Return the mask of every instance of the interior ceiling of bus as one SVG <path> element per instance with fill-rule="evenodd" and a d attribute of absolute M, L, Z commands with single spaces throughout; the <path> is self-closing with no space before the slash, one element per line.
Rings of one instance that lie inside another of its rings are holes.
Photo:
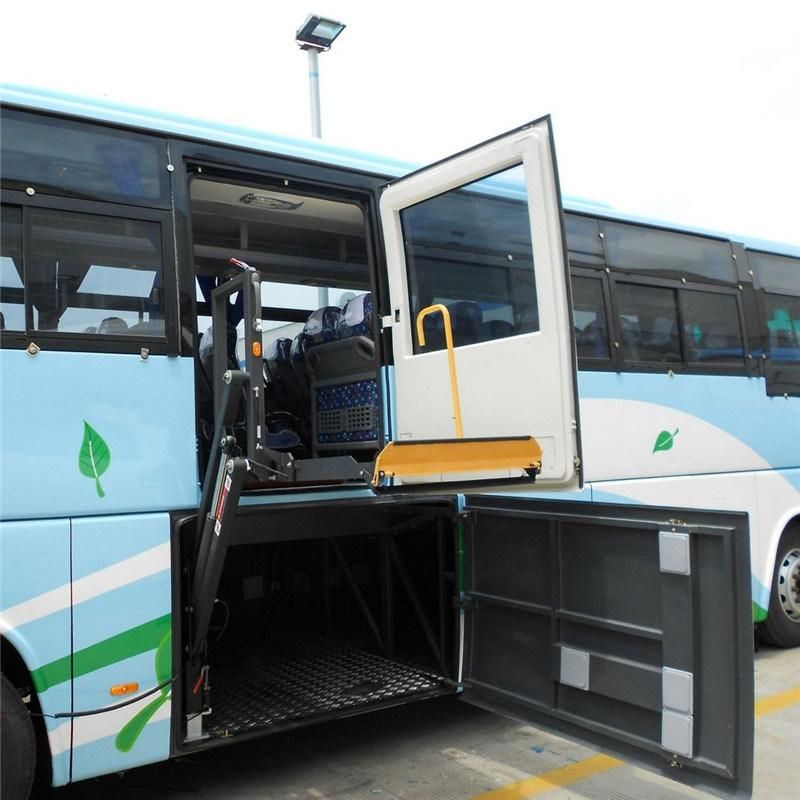
<path fill-rule="evenodd" d="M 262 223 L 299 228 L 304 228 L 353 235 L 364 235 L 364 222 L 361 210 L 357 205 L 321 198 L 297 195 L 256 186 L 235 185 L 212 181 L 195 180 L 192 184 L 191 191 L 193 214 L 221 214 L 243 220 L 255 220 Z"/>
<path fill-rule="evenodd" d="M 323 285 L 348 286 L 367 285 L 365 221 L 361 209 L 355 204 L 316 197 L 299 195 L 271 188 L 196 179 L 191 186 L 193 238 L 197 271 L 202 274 L 214 274 L 224 269 L 230 256 L 243 260 L 267 274 L 272 280 Z"/>

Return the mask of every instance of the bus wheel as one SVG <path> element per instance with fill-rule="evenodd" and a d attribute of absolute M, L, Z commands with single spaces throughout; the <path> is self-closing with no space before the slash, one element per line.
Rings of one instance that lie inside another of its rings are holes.
<path fill-rule="evenodd" d="M 27 800 L 30 794 L 34 777 L 36 761 L 36 746 L 33 722 L 26 706 L 13 686 L 4 675 L 0 674 L 0 706 L 2 710 L 0 728 L 0 748 L 2 752 L 2 773 L 0 795 L 4 800 Z"/>
<path fill-rule="evenodd" d="M 762 640 L 767 644 L 779 647 L 793 647 L 800 646 L 800 527 L 792 527 L 783 534 L 779 546 L 774 571 L 767 619 L 759 625 L 759 633 Z"/>

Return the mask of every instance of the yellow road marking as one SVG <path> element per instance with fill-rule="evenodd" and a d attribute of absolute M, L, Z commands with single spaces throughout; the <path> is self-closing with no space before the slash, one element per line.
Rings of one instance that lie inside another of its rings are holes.
<path fill-rule="evenodd" d="M 800 685 L 787 691 L 761 698 L 756 702 L 755 709 L 755 714 L 756 718 L 780 711 L 792 705 L 800 703 Z"/>
<path fill-rule="evenodd" d="M 571 784 L 595 775 L 623 765 L 624 762 L 606 755 L 600 754 L 569 765 L 565 767 L 557 769 L 493 790 L 478 795 L 472 800 L 520 800 L 533 797 L 553 789 Z"/>
<path fill-rule="evenodd" d="M 603 754 L 599 754 L 567 766 L 516 782 L 478 795 L 472 800 L 526 800 L 556 788 L 565 786 L 623 765 L 622 761 Z M 759 718 L 780 711 L 793 705 L 800 704 L 800 685 L 783 692 L 761 698 L 755 703 L 755 717 Z"/>

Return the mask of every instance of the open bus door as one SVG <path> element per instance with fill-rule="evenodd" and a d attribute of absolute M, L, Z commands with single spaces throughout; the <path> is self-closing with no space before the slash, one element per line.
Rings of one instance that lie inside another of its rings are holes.
<path fill-rule="evenodd" d="M 575 369 L 568 273 L 558 180 L 549 118 L 542 119 L 391 183 L 384 189 L 380 206 L 387 260 L 391 315 L 383 319 L 383 328 L 391 327 L 394 365 L 390 371 L 389 392 L 393 402 L 392 441 L 378 456 L 372 484 L 381 489 L 416 486 L 480 480 L 507 483 L 536 477 L 538 485 L 549 490 L 576 487 L 580 481 Z"/>
<path fill-rule="evenodd" d="M 466 496 L 458 549 L 461 553 L 459 600 L 462 636 L 459 675 L 466 701 L 563 733 L 665 773 L 669 777 L 730 796 L 750 797 L 753 773 L 754 684 L 748 524 L 746 514 L 481 496 Z"/>

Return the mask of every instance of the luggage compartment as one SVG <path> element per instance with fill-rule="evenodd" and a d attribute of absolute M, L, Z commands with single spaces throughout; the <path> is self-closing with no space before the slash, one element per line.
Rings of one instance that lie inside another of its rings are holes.
<path fill-rule="evenodd" d="M 208 638 L 209 712 L 203 715 L 202 736 L 204 740 L 275 731 L 455 692 L 456 637 L 454 600 L 457 592 L 452 511 L 443 504 L 422 508 L 390 502 L 377 509 L 347 502 L 330 505 L 326 514 L 293 507 L 244 509 L 237 521 L 235 540 L 228 550 Z M 192 553 L 194 525 L 186 524 L 182 532 L 183 552 Z"/>

